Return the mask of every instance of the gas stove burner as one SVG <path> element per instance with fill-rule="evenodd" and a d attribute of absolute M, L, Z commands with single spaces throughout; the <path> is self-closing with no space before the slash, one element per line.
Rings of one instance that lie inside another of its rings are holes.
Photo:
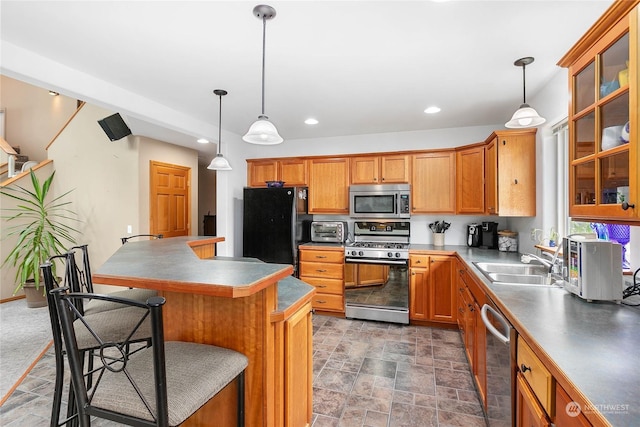
<path fill-rule="evenodd" d="M 401 243 L 396 243 L 374 242 L 356 242 L 349 246 L 351 247 L 366 248 L 372 248 L 395 249 L 407 249 L 407 244 Z"/>

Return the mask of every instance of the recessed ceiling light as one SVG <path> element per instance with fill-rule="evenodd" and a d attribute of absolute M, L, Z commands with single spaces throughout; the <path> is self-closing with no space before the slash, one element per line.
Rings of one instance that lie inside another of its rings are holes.
<path fill-rule="evenodd" d="M 434 114 L 440 112 L 441 110 L 439 107 L 435 106 L 431 106 L 424 110 L 425 113 L 430 114 Z"/>
<path fill-rule="evenodd" d="M 310 125 L 314 125 L 319 123 L 317 119 L 311 118 L 307 118 L 304 123 Z"/>
<path fill-rule="evenodd" d="M 204 138 L 200 138 L 196 141 L 199 143 L 204 144 L 209 143 L 209 140 L 208 140 Z"/>

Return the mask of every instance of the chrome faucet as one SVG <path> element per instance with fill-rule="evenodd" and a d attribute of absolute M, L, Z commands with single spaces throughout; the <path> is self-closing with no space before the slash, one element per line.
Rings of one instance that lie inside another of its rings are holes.
<path fill-rule="evenodd" d="M 533 258 L 548 268 L 549 275 L 554 274 L 559 274 L 555 268 L 557 265 L 558 257 L 561 246 L 557 246 L 557 247 L 551 260 L 548 260 L 533 254 L 528 253 L 522 255 L 521 260 L 524 263 L 529 263 Z"/>

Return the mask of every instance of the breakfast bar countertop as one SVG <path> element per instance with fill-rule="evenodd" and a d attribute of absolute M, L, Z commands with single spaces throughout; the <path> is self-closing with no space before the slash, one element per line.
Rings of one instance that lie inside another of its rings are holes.
<path fill-rule="evenodd" d="M 244 261 L 236 259 L 200 259 L 190 247 L 195 245 L 220 242 L 221 238 L 201 236 L 186 236 L 179 237 L 131 242 L 121 246 L 92 276 L 95 283 L 153 289 L 234 298 L 251 295 L 280 280 L 291 275 L 294 269 L 291 265 Z"/>

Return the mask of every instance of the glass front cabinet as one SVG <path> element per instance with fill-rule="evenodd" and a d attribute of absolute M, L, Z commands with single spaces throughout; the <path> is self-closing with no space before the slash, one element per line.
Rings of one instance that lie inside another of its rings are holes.
<path fill-rule="evenodd" d="M 640 220 L 640 157 L 638 143 L 638 110 L 639 100 L 638 51 L 640 43 L 638 30 L 639 12 L 638 0 L 615 2 L 593 26 L 560 61 L 558 65 L 568 68 L 570 90 L 569 115 L 569 215 L 576 219 L 605 220 L 633 223 Z"/>

